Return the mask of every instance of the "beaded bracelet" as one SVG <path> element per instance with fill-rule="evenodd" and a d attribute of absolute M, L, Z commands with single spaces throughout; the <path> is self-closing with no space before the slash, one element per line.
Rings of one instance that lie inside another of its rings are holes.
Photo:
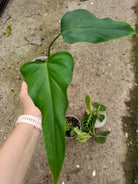
<path fill-rule="evenodd" d="M 40 129 L 41 133 L 42 132 L 42 128 L 41 123 L 42 121 L 40 117 L 36 117 L 31 115 L 20 115 L 17 120 L 15 124 L 15 126 L 19 123 L 24 123 L 33 125 L 35 128 Z"/>

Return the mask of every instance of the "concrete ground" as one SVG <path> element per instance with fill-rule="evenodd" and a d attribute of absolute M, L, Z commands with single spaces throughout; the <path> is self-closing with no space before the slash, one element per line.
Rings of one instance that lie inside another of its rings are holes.
<path fill-rule="evenodd" d="M 101 145 L 91 140 L 85 143 L 79 143 L 74 140 L 67 140 L 66 155 L 61 175 L 58 183 L 73 184 L 123 184 L 127 183 L 124 174 L 122 163 L 124 163 L 127 149 L 126 140 L 127 139 L 123 131 L 121 118 L 126 115 L 127 111 L 124 101 L 129 100 L 129 91 L 133 86 L 133 82 L 134 76 L 131 63 L 132 52 L 132 36 L 98 44 L 79 43 L 71 45 L 65 44 L 61 38 L 53 45 L 52 50 L 53 53 L 60 50 L 67 50 L 74 56 L 75 64 L 73 79 L 68 91 L 69 107 L 66 113 L 76 115 L 81 119 L 86 108 L 84 101 L 86 95 L 90 95 L 92 100 L 103 104 L 107 106 L 107 111 L 108 117 L 107 124 L 100 130 L 110 130 L 111 134 L 109 135 L 105 144 Z M 22 78 L 19 70 L 22 64 L 40 55 L 47 55 L 47 49 L 50 42 L 59 32 L 60 26 L 60 19 L 65 12 L 80 8 L 86 9 L 93 13 L 100 18 L 105 17 L 109 17 L 115 20 L 124 21 L 130 24 L 134 27 L 136 17 L 132 8 L 135 4 L 135 0 L 76 0 L 29 0 L 11 0 L 8 5 L 0 20 L 0 144 L 2 144 L 13 128 L 17 118 L 22 112 L 18 97 Z M 45 183 L 52 184 L 48 163 L 44 149 L 42 137 L 41 136 L 38 144 L 25 180 L 25 184 L 43 184 Z M 41 46 L 30 44 L 23 38 L 33 33 L 41 35 L 43 39 Z M 5 36 L 6 28 L 10 23 L 12 26 L 12 34 L 8 37 Z M 81 167 L 79 169 L 75 168 L 77 164 Z M 93 177 L 93 171 L 97 174 Z"/>

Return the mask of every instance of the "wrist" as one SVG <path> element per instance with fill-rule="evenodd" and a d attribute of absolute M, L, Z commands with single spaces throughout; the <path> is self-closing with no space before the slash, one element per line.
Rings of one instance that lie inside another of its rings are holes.
<path fill-rule="evenodd" d="M 42 125 L 42 121 L 41 117 L 31 116 L 33 115 L 25 115 L 27 114 L 19 116 L 15 124 L 15 126 L 20 123 L 28 124 L 34 126 L 35 128 L 40 130 L 40 132 L 42 132 L 42 128 L 41 123 Z"/>
<path fill-rule="evenodd" d="M 41 119 L 41 112 L 35 112 L 27 111 L 23 111 L 23 115 L 28 115 L 36 117 L 40 117 Z"/>

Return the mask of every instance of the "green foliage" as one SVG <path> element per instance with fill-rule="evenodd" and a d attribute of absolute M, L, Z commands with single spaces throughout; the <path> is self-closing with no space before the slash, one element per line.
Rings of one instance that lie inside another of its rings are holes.
<path fill-rule="evenodd" d="M 67 123 L 66 122 L 65 129 L 66 132 L 70 130 L 70 125 L 71 124 Z"/>
<path fill-rule="evenodd" d="M 82 130 L 87 131 L 91 130 L 95 125 L 96 120 L 96 116 L 92 114 L 87 114 L 89 113 L 85 112 L 83 117 L 81 121 L 81 126 Z"/>
<path fill-rule="evenodd" d="M 105 118 L 106 117 L 102 114 L 99 114 L 98 117 L 99 121 L 102 122 L 103 122 L 103 121 Z"/>
<path fill-rule="evenodd" d="M 91 114 L 92 110 L 91 103 L 90 98 L 91 97 L 87 96 L 85 98 L 85 102 L 88 110 Z"/>
<path fill-rule="evenodd" d="M 28 86 L 28 92 L 35 104 L 42 112 L 42 121 L 43 137 L 49 163 L 53 178 L 55 183 L 57 183 L 60 172 L 63 164 L 65 152 L 65 113 L 68 105 L 67 96 L 66 91 L 67 93 L 67 88 L 72 79 L 72 73 L 74 64 L 72 56 L 66 52 L 58 52 L 53 55 L 44 63 L 38 62 L 29 62 L 24 64 L 21 68 L 21 72 L 25 81 L 27 82 Z"/>
<path fill-rule="evenodd" d="M 93 105 L 98 111 L 106 111 L 106 107 L 104 105 L 94 102 Z"/>
<path fill-rule="evenodd" d="M 68 105 L 67 94 L 67 88 L 70 83 L 72 79 L 72 73 L 74 64 L 72 56 L 66 52 L 58 52 L 50 57 L 50 51 L 51 47 L 60 35 L 62 35 L 64 41 L 70 44 L 78 42 L 84 42 L 97 43 L 106 41 L 126 36 L 135 34 L 135 32 L 130 25 L 126 24 L 128 23 L 114 21 L 108 18 L 100 19 L 95 16 L 87 10 L 79 9 L 74 11 L 68 12 L 62 17 L 61 24 L 61 32 L 54 38 L 49 47 L 48 52 L 48 59 L 44 63 L 36 62 L 29 62 L 25 64 L 21 67 L 21 72 L 25 81 L 27 82 L 28 86 L 28 92 L 37 107 L 41 110 L 42 114 L 42 123 L 43 137 L 49 163 L 54 182 L 56 184 L 63 164 L 65 153 L 65 113 Z M 86 104 L 89 111 L 90 115 L 85 114 L 82 125 L 86 119 L 86 124 L 84 124 L 84 130 L 93 129 L 93 133 L 95 136 L 95 130 L 94 128 L 97 115 L 92 112 L 92 110 L 89 97 L 86 97 Z M 77 129 L 75 129 L 77 134 L 77 139 L 82 142 L 91 138 L 91 135 L 87 133 Z M 107 135 L 96 135 L 95 140 L 98 142 L 105 142 Z M 106 110 L 105 106 L 94 103 L 94 107 L 99 111 L 97 112 Z M 12 33 L 11 25 L 9 25 L 6 32 L 6 36 L 8 36 Z M 103 120 L 103 116 L 99 115 L 100 122 Z"/>
<path fill-rule="evenodd" d="M 64 41 L 70 44 L 78 42 L 84 42 L 97 43 L 107 41 L 114 39 L 120 38 L 121 37 L 130 35 L 135 34 L 135 32 L 130 25 L 124 22 L 114 21 L 109 18 L 100 19 L 88 11 L 83 9 L 78 9 L 70 12 L 68 12 L 62 17 L 61 24 L 61 33 L 63 37 Z"/>
<path fill-rule="evenodd" d="M 72 122 L 66 122 L 65 130 L 66 132 L 70 131 L 70 136 L 73 137 L 77 134 L 75 132 L 74 129 L 74 125 L 73 127 Z"/>
<path fill-rule="evenodd" d="M 7 26 L 6 33 L 6 37 L 8 37 L 12 32 L 11 24 Z"/>
<path fill-rule="evenodd" d="M 74 137 L 76 135 L 76 131 L 75 133 L 74 128 L 72 128 L 70 132 L 71 137 Z"/>
<path fill-rule="evenodd" d="M 77 136 L 76 140 L 80 142 L 84 142 L 90 139 L 92 136 L 85 132 L 83 132 L 77 127 L 75 128 L 74 129 L 75 133 L 76 131 Z"/>
<path fill-rule="evenodd" d="M 97 143 L 104 144 L 106 140 L 106 136 L 111 132 L 109 131 L 103 131 L 105 132 L 101 132 L 97 134 L 96 133 L 95 140 Z"/>
<path fill-rule="evenodd" d="M 91 105 L 91 101 L 89 96 L 87 96 L 85 97 L 85 101 L 88 111 L 90 112 L 89 114 L 86 112 L 85 112 L 83 117 L 81 123 L 82 130 L 87 131 L 92 130 L 90 129 L 94 128 L 96 121 L 97 118 L 100 122 L 104 122 L 103 121 L 105 118 L 106 117 L 102 114 L 98 112 L 103 111 L 107 110 L 105 109 L 107 108 L 103 105 L 98 103 L 93 103 L 93 105 L 95 108 L 93 109 Z"/>
<path fill-rule="evenodd" d="M 103 105 L 96 103 L 94 103 L 94 107 L 95 107 L 91 112 L 91 113 L 87 114 L 89 113 L 85 112 L 81 122 L 81 126 L 82 130 L 83 131 L 79 130 L 79 134 L 77 135 L 77 139 L 79 142 L 83 142 L 87 140 L 88 135 L 90 135 L 92 138 L 92 134 L 95 138 L 95 141 L 101 144 L 105 143 L 106 139 L 106 136 L 111 132 L 107 131 L 96 134 L 95 133 L 95 126 L 96 120 L 98 120 L 102 123 L 105 118 L 105 116 L 99 112 L 103 111 L 101 110 L 105 111 L 106 109 L 107 108 Z M 85 100 L 86 105 L 89 109 L 90 107 L 91 102 L 90 97 L 87 96 L 85 99 Z M 87 137 L 85 133 L 87 132 Z M 78 133 L 77 131 L 76 133 Z M 84 139 L 83 137 L 84 135 Z M 92 107 L 91 108 L 92 110 Z M 83 132 L 84 131 L 86 132 Z M 83 133 L 80 133 L 81 132 Z"/>

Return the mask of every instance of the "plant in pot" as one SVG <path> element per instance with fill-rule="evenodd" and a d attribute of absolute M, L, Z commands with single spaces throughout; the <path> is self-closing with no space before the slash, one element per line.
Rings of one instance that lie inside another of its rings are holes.
<path fill-rule="evenodd" d="M 74 130 L 75 127 L 78 127 L 80 130 L 80 121 L 76 116 L 72 115 L 67 115 L 66 118 L 66 126 L 65 124 L 66 137 L 67 139 L 71 139 L 76 137 L 76 132 Z"/>
<path fill-rule="evenodd" d="M 125 36 L 132 35 L 136 33 L 131 26 L 124 22 L 114 21 L 108 18 L 100 19 L 88 11 L 83 9 L 78 9 L 73 11 L 65 13 L 61 20 L 61 28 L 60 32 L 53 40 L 50 45 L 48 49 L 48 58 L 43 62 L 35 61 L 26 63 L 21 67 L 21 71 L 23 78 L 27 83 L 28 87 L 28 92 L 34 103 L 41 111 L 42 115 L 42 122 L 43 138 L 48 160 L 52 175 L 54 183 L 55 184 L 57 183 L 62 167 L 64 159 L 65 153 L 65 113 L 67 109 L 68 105 L 67 94 L 67 89 L 72 79 L 73 70 L 74 64 L 73 58 L 71 54 L 65 51 L 56 52 L 52 56 L 50 53 L 51 47 L 60 35 L 66 43 L 71 44 L 78 42 L 83 42 L 98 43 L 115 39 Z"/>
<path fill-rule="evenodd" d="M 85 101 L 87 108 L 87 110 L 85 112 L 81 122 L 81 130 L 76 127 L 75 129 L 74 127 L 74 131 L 77 135 L 76 139 L 80 142 L 84 142 L 90 139 L 91 138 L 95 138 L 95 141 L 101 144 L 105 143 L 106 139 L 106 136 L 111 132 L 107 131 L 101 132 L 96 134 L 95 128 L 98 128 L 103 126 L 106 122 L 106 115 L 105 110 L 106 112 L 106 107 L 104 105 L 94 102 L 92 107 L 91 102 L 91 101 L 89 96 L 86 96 Z"/>

